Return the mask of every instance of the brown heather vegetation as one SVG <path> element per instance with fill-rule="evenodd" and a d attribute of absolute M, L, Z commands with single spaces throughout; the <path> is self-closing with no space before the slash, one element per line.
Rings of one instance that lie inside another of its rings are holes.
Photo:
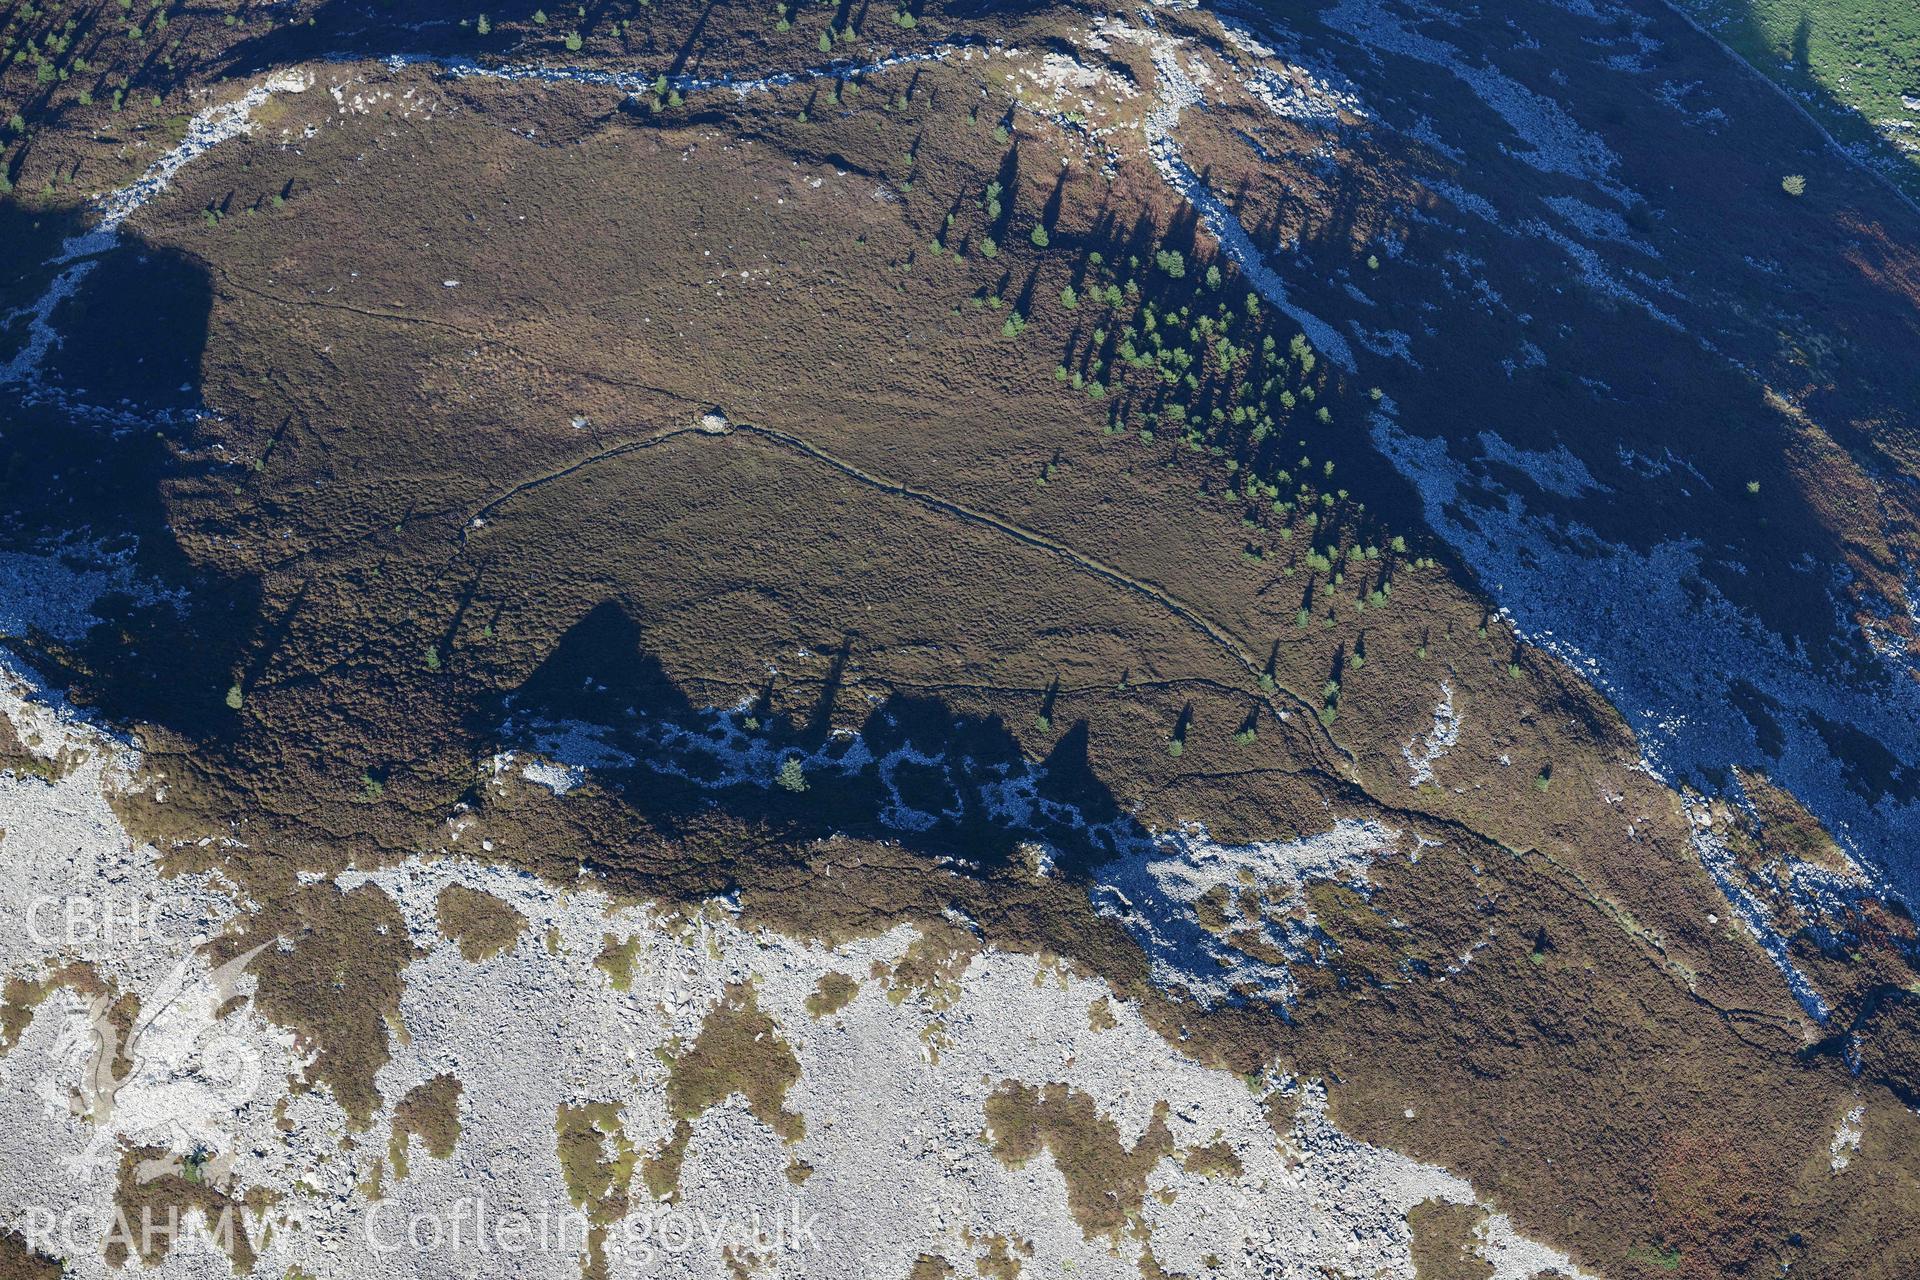
<path fill-rule="evenodd" d="M 198 1165 L 160 1147 L 127 1147 L 120 1152 L 117 1170 L 116 1217 L 105 1232 L 104 1254 L 108 1263 L 117 1269 L 132 1263 L 149 1267 L 164 1258 L 192 1215 L 196 1215 L 219 1247 L 229 1255 L 236 1272 L 245 1274 L 255 1261 L 254 1244 L 247 1234 L 252 1225 L 242 1210 L 249 1203 L 257 1214 L 266 1204 L 256 1193 L 250 1197 L 208 1176 Z"/>
<path fill-rule="evenodd" d="M 1476 1229 L 1485 1218 L 1485 1211 L 1477 1207 L 1429 1200 L 1408 1211 L 1407 1219 L 1413 1235 L 1412 1251 L 1417 1280 L 1485 1280 L 1493 1274 L 1493 1268 L 1475 1253 Z"/>
<path fill-rule="evenodd" d="M 605 1280 L 609 1273 L 605 1244 L 608 1227 L 623 1218 L 631 1208 L 631 1181 L 639 1156 L 625 1134 L 617 1103 L 588 1102 L 575 1105 L 561 1105 L 556 1116 L 556 1148 L 571 1203 L 586 1214 L 588 1255 L 581 1268 L 587 1280 Z"/>
<path fill-rule="evenodd" d="M 665 1053 L 670 1070 L 666 1091 L 667 1108 L 676 1123 L 667 1140 L 641 1167 L 648 1187 L 658 1199 L 677 1195 L 680 1169 L 693 1134 L 691 1121 L 736 1093 L 745 1099 L 752 1114 L 788 1143 L 796 1143 L 805 1135 L 805 1119 L 783 1106 L 787 1090 L 799 1080 L 800 1066 L 773 1021 L 759 1009 L 751 986 L 730 987 L 724 1000 L 710 1009 L 692 1046 Z"/>
<path fill-rule="evenodd" d="M 441 933 L 458 944 L 464 958 L 472 963 L 510 950 L 526 927 L 527 921 L 519 911 L 487 893 L 455 884 L 443 888 L 436 901 L 436 912 Z"/>
<path fill-rule="evenodd" d="M 806 1007 L 810 1015 L 817 1019 L 829 1017 L 850 1003 L 859 990 L 858 983 L 846 975 L 836 972 L 829 972 L 820 978 L 813 993 L 806 998 Z"/>
<path fill-rule="evenodd" d="M 417 1135 L 430 1155 L 443 1160 L 451 1156 L 460 1133 L 459 1104 L 463 1086 L 455 1076 L 443 1073 L 415 1087 L 396 1102 L 389 1151 L 389 1161 L 396 1179 L 405 1179 L 408 1170 L 407 1151 L 410 1138 Z"/>
<path fill-rule="evenodd" d="M 1173 1146 L 1162 1115 L 1166 1103 L 1131 1149 L 1122 1142 L 1115 1122 L 1099 1114 L 1095 1099 L 1059 1083 L 1036 1087 L 1007 1080 L 985 1101 L 986 1118 L 995 1156 L 1007 1165 L 1018 1168 L 1046 1148 L 1067 1185 L 1069 1209 L 1087 1238 L 1105 1234 L 1117 1244 L 1122 1233 L 1137 1222 L 1143 1206 L 1148 1172 Z"/>
<path fill-rule="evenodd" d="M 30 1248 L 23 1238 L 11 1232 L 0 1233 L 0 1275 L 7 1280 L 57 1280 L 65 1273 L 60 1264 Z"/>
<path fill-rule="evenodd" d="M 1906 1275 L 1915 1256 L 1917 1015 L 1904 916 L 1861 920 L 1851 955 L 1794 950 L 1861 1038 L 1859 1079 L 1800 1010 L 1701 870 L 1675 796 L 1641 771 L 1629 727 L 1565 666 L 1516 644 L 1364 436 L 1369 396 L 1299 347 L 1137 159 L 1106 180 L 1058 134 L 954 66 L 898 68 L 849 93 L 828 82 L 636 105 L 612 90 L 452 81 L 360 64 L 337 69 L 435 103 L 431 116 L 383 104 L 286 150 L 277 134 L 334 118 L 323 90 L 277 102 L 262 129 L 189 167 L 75 300 L 56 377 L 163 405 L 183 381 L 222 412 L 171 438 L 83 442 L 46 411 L 22 411 L 6 439 L 13 534 L 67 527 L 37 476 L 140 539 L 142 567 L 192 591 L 187 618 L 127 603 L 83 646 L 27 646 L 76 696 L 141 729 L 151 774 L 122 810 L 182 870 L 221 861 L 265 907 L 221 954 L 282 938 L 255 961 L 261 1010 L 318 1050 L 313 1077 L 368 1125 L 410 949 L 396 909 L 376 890 L 300 886 L 295 873 L 435 849 L 450 815 L 470 815 L 502 857 L 569 884 L 583 864 L 621 893 L 686 901 L 737 890 L 747 921 L 835 941 L 919 921 L 931 941 L 887 978 L 891 993 L 935 1000 L 982 939 L 1097 971 L 1188 1052 L 1242 1073 L 1275 1066 L 1327 1079 L 1336 1119 L 1353 1134 L 1455 1168 L 1523 1227 L 1610 1275 Z M 826 787 L 695 805 L 645 769 L 605 771 L 567 798 L 485 774 L 512 693 L 563 708 L 589 675 L 653 712 L 755 702 L 792 741 L 861 723 L 868 699 L 914 698 L 991 730 L 1074 785 L 1078 801 L 1132 808 L 1153 828 L 1202 819 L 1221 840 L 1289 838 L 1363 815 L 1439 844 L 1375 868 L 1372 893 L 1314 889 L 1330 963 L 1303 967 L 1290 1022 L 1254 1005 L 1208 1013 L 1151 985 L 1138 947 L 1088 903 L 1083 882 L 984 857 L 970 875 L 832 809 Z M 1677 246 L 1723 341 L 1804 388 L 1837 440 L 1607 308 L 1578 303 L 1580 367 L 1663 413 L 1595 408 L 1552 341 L 1552 367 L 1502 386 L 1472 348 L 1391 390 L 1415 420 L 1584 421 L 1649 454 L 1681 419 L 1746 478 L 1791 501 L 1718 513 L 1756 572 L 1738 591 L 1787 635 L 1815 628 L 1819 607 L 1783 569 L 1806 546 L 1855 567 L 1863 595 L 1894 584 L 1904 517 L 1865 527 L 1862 458 L 1915 462 L 1887 407 L 1913 395 L 1900 358 L 1898 242 L 1861 235 L 1838 266 L 1811 194 L 1784 217 L 1805 290 L 1866 309 L 1849 346 L 1780 345 L 1780 303 L 1740 296 L 1708 246 Z M 25 261 L 40 262 L 70 225 L 61 192 L 124 181 L 173 133 L 185 90 L 236 37 L 250 59 L 389 45 L 303 4 L 263 32 L 182 18 L 172 71 L 104 36 L 82 57 L 130 80 L 120 125 L 57 76 L 7 160 L 16 197 L 0 218 Z M 692 1117 L 736 1090 L 784 1137 L 802 1131 L 783 1099 L 799 1068 L 744 989 L 673 1062 L 673 1138 L 643 1164 L 609 1103 L 583 1103 L 555 1120 L 570 1192 L 603 1224 L 619 1216 L 635 1166 L 656 1195 L 675 1187 Z M 1279 160 L 1243 190 L 1242 219 L 1344 270 L 1428 194 L 1392 143 L 1358 135 L 1330 178 L 1286 127 L 1223 116 L 1190 119 L 1192 156 L 1224 190 L 1248 163 L 1232 131 L 1253 128 Z M 1101 1188 L 1137 1207 L 1142 1169 L 1081 1095 L 1010 1085 L 987 1117 L 1009 1160 L 1052 1151 L 1089 1233 L 1123 1229 Z M 817 63 L 815 12 L 776 34 L 759 11 L 715 9 L 702 59 L 732 67 Z M 692 15 L 663 2 L 585 31 L 578 57 L 665 68 Z M 1444 677 L 1466 722 L 1436 786 L 1408 789 L 1400 747 L 1428 723 Z M 1759 159 L 1732 148 L 1699 180 L 1679 147 L 1632 153 L 1675 207 Z M 1742 857 L 1819 853 L 1818 827 L 1766 789 Z M 456 896 L 441 922 L 470 958 L 513 944 L 514 913 Z M 1460 1214 L 1435 1208 L 1414 1223 L 1422 1274 L 1471 1274 Z M 1823 1163 L 1835 1119 L 1864 1091 L 1867 1135 L 1843 1186 Z M 1361 282 L 1391 312 L 1441 294 L 1435 281 L 1393 261 Z M 552 51 L 565 35 L 496 17 L 489 48 Z M 1069 9 L 996 19 L 1029 42 L 1071 26 Z M 981 1241 L 980 1274 L 1016 1274 L 1018 1247 Z M 936 11 L 887 41 L 909 44 L 961 23 Z M 682 429 L 718 402 L 737 428 L 720 436 Z M 1519 253 L 1500 283 L 1518 294 L 1542 265 Z M 24 57 L 0 81 L 16 102 L 37 74 Z M 165 291 L 165 313 L 129 317 L 126 300 Z M 237 832 L 247 850 L 208 852 L 189 840 Z M 138 372 L 107 354 L 135 339 L 149 355 Z"/>

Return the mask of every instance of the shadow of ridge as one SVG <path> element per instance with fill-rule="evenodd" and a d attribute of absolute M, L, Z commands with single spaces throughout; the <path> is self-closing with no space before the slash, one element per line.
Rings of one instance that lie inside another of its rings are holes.
<path fill-rule="evenodd" d="M 1516 268 L 1561 274 L 1570 264 L 1515 239 L 1511 227 L 1475 222 L 1476 255 L 1491 260 L 1483 282 L 1532 315 L 1552 315 L 1583 336 L 1577 350 L 1546 341 L 1541 366 L 1501 370 L 1513 354 L 1511 333 L 1471 306 L 1440 307 L 1410 345 L 1426 368 L 1390 388 L 1409 436 L 1446 439 L 1450 461 L 1497 484 L 1462 483 L 1461 498 L 1503 520 L 1511 495 L 1524 495 L 1528 515 L 1561 525 L 1542 534 L 1543 556 L 1626 549 L 1698 602 L 1717 594 L 1759 622 L 1787 651 L 1804 650 L 1825 677 L 1860 689 L 1886 679 L 1877 657 L 1836 603 L 1827 578 L 1804 567 L 1844 563 L 1851 535 L 1820 482 L 1803 488 L 1801 426 L 1769 404 L 1769 385 L 1798 385 L 1789 369 L 1773 366 L 1781 335 L 1771 320 L 1744 328 L 1743 306 L 1708 319 L 1727 360 L 1705 354 L 1696 336 L 1586 290 L 1529 295 L 1534 286 Z M 1795 341 L 1831 351 L 1821 399 L 1808 399 L 1825 430 L 1865 469 L 1890 478 L 1900 473 L 1894 439 L 1909 430 L 1916 383 L 1889 371 L 1915 365 L 1894 357 L 1894 346 L 1920 332 L 1920 314 L 1891 288 L 1849 282 L 1855 270 L 1802 225 L 1836 189 L 1903 227 L 1913 223 L 1870 183 L 1816 177 L 1812 194 L 1797 203 L 1770 178 L 1758 192 L 1668 182 L 1663 157 L 1689 155 L 1702 173 L 1736 172 L 1757 158 L 1780 174 L 1797 168 L 1816 142 L 1812 130 L 1787 118 L 1771 90 L 1744 83 L 1751 69 L 1676 27 L 1672 50 L 1693 78 L 1707 69 L 1756 102 L 1751 123 L 1734 122 L 1713 142 L 1680 129 L 1651 147 L 1644 136 L 1608 136 L 1629 176 L 1647 176 L 1667 228 L 1637 227 L 1665 256 L 1675 279 L 1737 279 L 1762 257 L 1808 249 L 1792 267 L 1796 285 L 1823 299 L 1822 311 L 1796 318 Z M 1302 286 L 1301 304 L 1337 324 L 1378 325 L 1367 313 L 1430 307 L 1440 279 L 1396 265 L 1356 272 L 1370 301 L 1356 311 L 1333 290 Z M 1341 165 L 1327 189 L 1327 212 L 1311 218 L 1301 243 L 1329 267 L 1351 266 L 1370 252 L 1357 232 L 1366 167 Z M 1329 452 L 1347 486 L 1406 528 L 1430 524 L 1403 478 L 1370 445 L 1370 432 L 1345 430 L 1353 456 Z M 1438 119 L 1461 132 L 1485 108 L 1462 83 L 1435 98 Z M 1589 471 L 1597 487 L 1538 485 L 1529 469 L 1563 453 Z M 1456 249 L 1443 232 L 1415 227 L 1402 261 L 1412 267 Z M 1506 196 L 1495 169 L 1461 179 L 1478 194 Z M 1638 111 L 1671 111 L 1647 88 L 1621 97 Z M 1574 79 L 1569 107 L 1596 107 L 1588 81 Z M 1696 541 L 1704 544 L 1695 570 L 1670 551 Z M 1476 581 L 1468 556 L 1449 550 L 1441 557 Z M 1501 55 L 1492 63 L 1524 80 L 1529 70 Z M 1872 239 L 1864 234 L 1843 252 L 1869 252 Z M 1514 453 L 1489 456 L 1488 433 Z M 1453 510 L 1471 536 L 1482 520 Z M 1466 40 L 1475 33 L 1464 23 L 1447 38 Z M 1528 29 L 1554 40 L 1545 18 Z M 1750 210 L 1763 205 L 1779 210 L 1758 220 Z M 1654 291 L 1653 303 L 1679 308 Z"/>
<path fill-rule="evenodd" d="M 47 265 L 68 238 L 84 233 L 93 223 L 87 209 L 29 209 L 10 201 L 0 201 L 0 317 L 12 319 L 15 313 L 32 306 L 57 270 Z M 0 360 L 9 359 L 18 348 L 12 337 L 23 325 L 0 320 Z"/>
<path fill-rule="evenodd" d="M 718 809 L 783 841 L 811 841 L 838 835 L 895 843 L 924 856 L 953 860 L 962 872 L 985 875 L 1011 865 L 1025 844 L 1044 845 L 1058 874 L 1080 881 L 1149 834 L 1127 814 L 1090 765 L 1090 731 L 1084 721 L 1069 727 L 1045 761 L 1029 761 L 999 716 L 960 715 L 939 698 L 895 693 L 869 711 L 857 728 L 824 729 L 814 704 L 777 709 L 766 699 L 731 710 L 696 706 L 646 647 L 642 628 L 624 605 L 608 600 L 581 617 L 519 688 L 476 709 L 475 739 L 538 755 L 592 777 L 667 839 Z"/>
<path fill-rule="evenodd" d="M 99 258 L 75 292 L 57 307 L 50 319 L 62 342 L 48 354 L 44 369 L 49 383 L 78 401 L 119 411 L 151 415 L 187 410 L 201 405 L 201 363 L 213 300 L 207 268 L 183 252 L 129 237 Z"/>
<path fill-rule="evenodd" d="M 231 741 L 241 725 L 227 699 L 260 616 L 261 588 L 256 577 L 211 574 L 189 557 L 174 532 L 167 491 L 173 486 L 237 482 L 231 462 L 182 460 L 198 443 L 189 410 L 198 407 L 211 294 L 206 268 L 185 254 L 151 245 L 129 234 L 93 267 L 74 294 L 53 309 L 51 320 L 60 341 L 41 362 L 39 387 L 0 386 L 0 550 L 35 558 L 18 562 L 44 587 L 37 599 L 25 592 L 10 611 L 20 626 L 12 645 L 76 703 L 119 725 L 144 724 L 199 742 Z M 22 213 L 0 209 L 0 232 Z"/>

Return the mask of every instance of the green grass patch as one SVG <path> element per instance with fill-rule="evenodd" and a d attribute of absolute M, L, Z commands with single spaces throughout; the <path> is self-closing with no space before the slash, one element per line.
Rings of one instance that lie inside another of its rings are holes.
<path fill-rule="evenodd" d="M 1678 0 L 1679 6 L 1800 101 L 1845 145 L 1873 141 L 1888 153 L 1905 157 L 1893 176 L 1909 194 L 1920 195 L 1920 111 L 1907 110 L 1902 98 L 1920 96 L 1920 6 L 1875 0 Z"/>

